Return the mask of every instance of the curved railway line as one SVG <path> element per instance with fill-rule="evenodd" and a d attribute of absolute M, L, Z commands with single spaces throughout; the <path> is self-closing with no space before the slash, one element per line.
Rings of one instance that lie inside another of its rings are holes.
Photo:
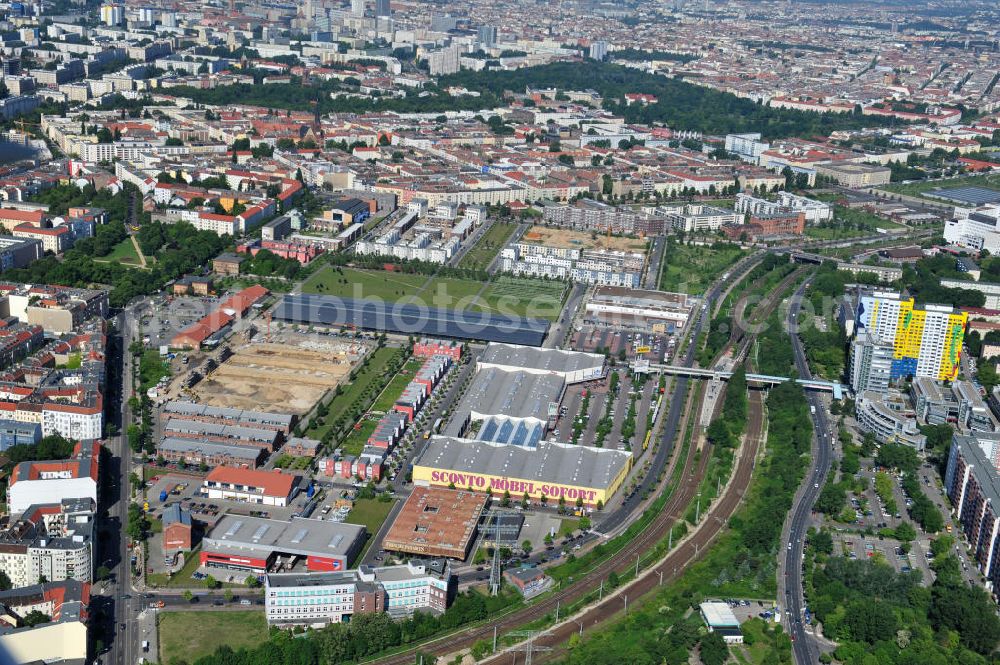
<path fill-rule="evenodd" d="M 528 606 L 499 617 L 491 623 L 478 625 L 414 645 L 411 649 L 372 660 L 389 665 L 410 665 L 417 651 L 439 656 L 455 653 L 483 640 L 493 641 L 494 633 L 502 635 L 553 614 L 560 606 L 568 606 L 593 592 L 612 571 L 619 573 L 634 568 L 637 558 L 663 540 L 694 500 L 711 458 L 712 446 L 706 442 L 700 449 L 693 438 L 687 452 L 679 479 L 664 507 L 640 533 L 609 558 L 600 562 L 573 583 Z M 764 404 L 761 390 L 750 390 L 747 436 L 733 474 L 724 491 L 707 509 L 699 524 L 688 532 L 687 540 L 670 551 L 655 565 L 616 592 L 609 592 L 603 600 L 589 606 L 575 619 L 554 626 L 534 639 L 534 644 L 552 648 L 566 641 L 574 633 L 607 621 L 623 611 L 624 605 L 618 597 L 626 593 L 634 600 L 652 591 L 661 583 L 674 579 L 703 554 L 707 546 L 715 540 L 738 508 L 749 485 L 760 445 L 764 422 Z M 699 390 L 685 393 L 689 378 L 679 376 L 674 386 L 674 396 L 687 394 L 683 413 L 680 400 L 672 399 L 658 454 L 673 455 L 676 435 L 685 436 L 689 417 L 700 410 Z M 804 269 L 799 269 L 787 276 L 754 311 L 755 319 L 762 311 L 766 317 L 780 302 L 780 296 Z M 691 331 L 691 342 L 686 350 L 684 364 L 693 366 L 698 337 L 708 318 L 710 307 L 701 312 L 700 319 Z M 734 348 L 734 342 L 740 342 L 740 353 L 745 352 L 755 335 L 748 333 L 729 341 L 719 354 L 718 358 Z M 511 653 L 500 651 L 481 662 L 497 665 L 509 662 Z M 763 254 L 750 258 L 738 268 L 740 279 L 762 258 Z M 719 296 L 721 286 L 717 283 L 705 298 L 710 303 Z M 672 456 L 665 470 L 668 478 L 676 468 L 678 457 Z M 681 423 L 674 429 L 669 423 Z"/>

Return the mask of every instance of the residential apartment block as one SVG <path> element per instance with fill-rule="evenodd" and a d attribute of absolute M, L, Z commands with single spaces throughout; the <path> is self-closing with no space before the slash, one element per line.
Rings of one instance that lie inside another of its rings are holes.
<path fill-rule="evenodd" d="M 1000 533 L 1000 476 L 997 469 L 998 455 L 1000 451 L 1000 434 L 990 433 L 977 433 L 973 435 L 955 434 L 950 449 L 944 482 L 944 489 L 950 500 L 955 515 L 972 551 L 972 556 L 990 586 L 995 588 L 1000 580 L 1000 553 L 998 549 L 998 537 Z"/>
<path fill-rule="evenodd" d="M 941 380 L 955 380 L 960 367 L 962 346 L 968 313 L 956 311 L 952 306 L 927 304 L 924 309 L 917 309 L 913 298 L 904 299 L 896 292 L 872 290 L 859 292 L 855 298 L 855 326 L 858 336 L 865 330 L 878 343 L 893 344 L 892 380 L 908 376 L 923 376 Z"/>
<path fill-rule="evenodd" d="M 34 461 L 22 462 L 15 467 L 10 477 L 8 491 L 8 510 L 13 515 L 21 515 L 32 506 L 58 503 L 68 499 L 89 499 L 96 505 L 98 498 L 98 473 L 101 444 L 94 440 L 77 442 L 71 459 L 56 461 Z"/>
<path fill-rule="evenodd" d="M 823 202 L 782 191 L 777 193 L 774 201 L 769 200 L 742 193 L 736 194 L 735 207 L 736 212 L 743 214 L 758 215 L 772 215 L 777 213 L 802 212 L 805 216 L 805 220 L 808 225 L 831 220 L 833 216 L 833 206 Z"/>
<path fill-rule="evenodd" d="M 70 579 L 89 583 L 93 578 L 95 510 L 96 503 L 89 499 L 67 498 L 58 503 L 32 505 L 4 530 L 0 532 L 0 570 L 6 574 L 14 587 L 22 587 L 40 583 L 42 580 L 55 581 Z"/>
<path fill-rule="evenodd" d="M 967 208 L 955 207 L 953 219 L 945 221 L 944 236 L 947 241 L 976 251 L 985 250 L 995 255 L 1000 249 L 1000 203 L 976 208 Z"/>

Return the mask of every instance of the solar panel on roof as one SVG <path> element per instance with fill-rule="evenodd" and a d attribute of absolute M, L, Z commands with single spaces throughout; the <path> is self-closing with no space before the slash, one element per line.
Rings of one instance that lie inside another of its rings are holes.
<path fill-rule="evenodd" d="M 286 295 L 275 310 L 275 318 L 292 322 L 331 325 L 347 324 L 362 328 L 409 334 L 417 334 L 513 343 L 539 346 L 549 327 L 549 321 L 465 310 L 448 310 L 411 304 L 397 304 L 306 294 Z"/>
<path fill-rule="evenodd" d="M 241 520 L 237 520 L 237 521 L 233 523 L 225 533 L 223 537 L 231 537 L 235 535 L 243 525 L 245 523 Z"/>
<path fill-rule="evenodd" d="M 491 441 L 497 429 L 497 423 L 494 419 L 490 419 L 482 429 L 479 439 L 485 441 Z"/>
<path fill-rule="evenodd" d="M 295 535 L 290 542 L 297 544 L 301 543 L 307 534 L 309 529 L 303 528 L 297 531 Z"/>
<path fill-rule="evenodd" d="M 522 421 L 518 425 L 513 435 L 510 439 L 510 442 L 515 445 L 522 446 L 527 439 L 528 433 L 528 429 Z"/>

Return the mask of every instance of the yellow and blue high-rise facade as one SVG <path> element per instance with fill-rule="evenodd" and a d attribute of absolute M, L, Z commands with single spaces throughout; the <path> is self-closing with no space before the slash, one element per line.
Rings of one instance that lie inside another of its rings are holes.
<path fill-rule="evenodd" d="M 958 378 L 962 348 L 968 315 L 946 305 L 926 305 L 924 309 L 916 309 L 913 298 L 903 299 L 898 292 L 874 291 L 859 294 L 855 314 L 855 324 L 858 332 L 866 329 L 876 340 L 893 346 L 891 381 L 908 376 L 927 377 L 938 380 L 954 380 Z"/>

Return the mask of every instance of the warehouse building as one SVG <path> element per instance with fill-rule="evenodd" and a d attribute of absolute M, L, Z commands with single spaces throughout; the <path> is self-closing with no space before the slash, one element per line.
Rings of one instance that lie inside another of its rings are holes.
<path fill-rule="evenodd" d="M 521 541 L 519 537 L 525 521 L 523 513 L 492 509 L 486 516 L 480 528 L 482 535 L 480 539 L 480 547 L 488 548 L 505 547 L 512 549 L 516 549 Z"/>
<path fill-rule="evenodd" d="M 280 413 L 256 411 L 225 407 L 220 407 L 185 401 L 169 401 L 163 407 L 163 414 L 167 417 L 171 417 L 185 420 L 261 429 L 270 429 L 286 434 L 290 432 L 294 423 L 294 416 Z"/>
<path fill-rule="evenodd" d="M 556 349 L 545 349 L 505 343 L 495 343 L 488 346 L 477 363 L 477 369 L 496 368 L 509 372 L 520 371 L 532 374 L 547 374 L 561 377 L 567 385 L 597 379 L 604 376 L 606 359 L 603 355 Z"/>
<path fill-rule="evenodd" d="M 633 331 L 653 333 L 671 333 L 685 325 L 697 301 L 685 294 L 604 286 L 600 286 L 595 288 L 585 307 L 586 323 Z"/>
<path fill-rule="evenodd" d="M 494 343 L 487 346 L 477 363 L 477 371 L 468 388 L 456 406 L 453 416 L 444 432 L 447 436 L 468 438 L 493 443 L 518 445 L 533 449 L 558 416 L 558 407 L 567 385 L 603 378 L 606 372 L 604 355 L 552 349 L 543 349 L 520 345 Z"/>
<path fill-rule="evenodd" d="M 287 520 L 280 520 L 238 515 L 224 515 L 204 538 L 200 558 L 201 565 L 210 568 L 219 568 L 255 574 L 262 574 L 285 567 L 289 569 L 303 559 L 307 570 L 319 572 L 345 571 L 364 545 L 366 531 L 364 526 L 298 517 Z"/>
<path fill-rule="evenodd" d="M 227 425 L 208 422 L 169 418 L 163 428 L 166 436 L 176 438 L 201 440 L 211 442 L 260 448 L 270 452 L 274 450 L 281 435 L 276 430 L 232 425 Z"/>
<path fill-rule="evenodd" d="M 699 608 L 702 617 L 710 632 L 717 632 L 727 644 L 743 644 L 743 639 L 739 621 L 730 607 L 727 603 L 718 601 L 700 603 Z"/>
<path fill-rule="evenodd" d="M 486 493 L 436 487 L 415 487 L 400 511 L 383 541 L 383 548 L 390 551 L 463 560 L 467 557 L 476 534 L 479 521 L 487 500 Z"/>
<path fill-rule="evenodd" d="M 273 319 L 290 323 L 335 327 L 342 326 L 407 335 L 440 337 L 541 346 L 550 324 L 547 320 L 504 315 L 495 313 L 445 309 L 412 304 L 388 303 L 380 301 L 304 294 L 287 294 L 273 311 Z"/>
<path fill-rule="evenodd" d="M 414 485 L 421 486 L 468 488 L 481 493 L 491 489 L 494 494 L 509 492 L 513 497 L 527 494 L 530 499 L 558 502 L 561 497 L 567 504 L 574 504 L 579 498 L 585 506 L 604 505 L 624 482 L 632 463 L 632 453 L 602 448 L 595 448 L 557 442 L 539 441 L 535 450 L 515 445 L 486 442 L 446 436 L 432 436 L 424 451 L 414 462 L 412 474 Z"/>

